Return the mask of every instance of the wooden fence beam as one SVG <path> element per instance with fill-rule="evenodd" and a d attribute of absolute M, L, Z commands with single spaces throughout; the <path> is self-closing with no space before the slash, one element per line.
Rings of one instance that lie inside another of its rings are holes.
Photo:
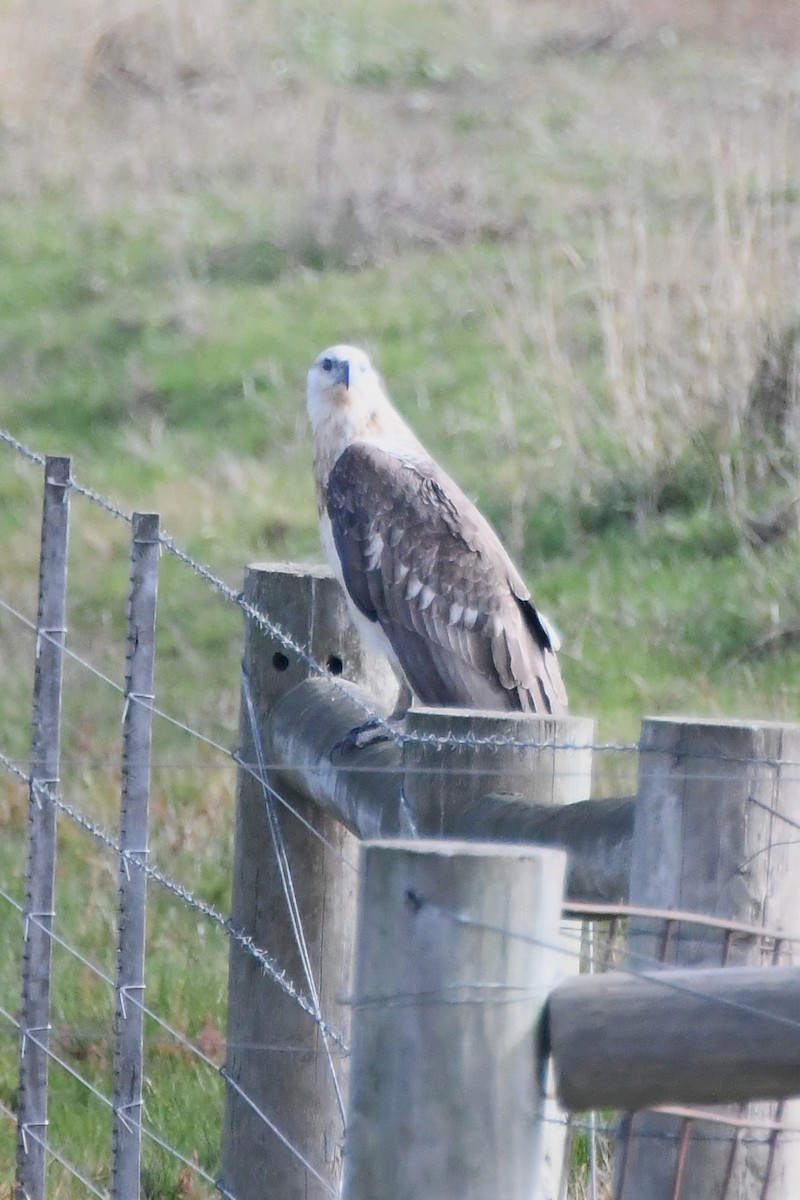
<path fill-rule="evenodd" d="M 20 1200 L 41 1200 L 44 1195 L 48 1114 L 48 1079 L 53 910 L 54 906 L 57 818 L 56 808 L 40 790 L 58 791 L 60 762 L 60 726 L 66 596 L 69 511 L 70 458 L 48 457 L 45 462 L 39 588 L 27 842 L 26 889 L 23 910 L 24 932 L 20 1034 L 16 1195 Z"/>
<path fill-rule="evenodd" d="M 800 726 L 766 722 L 650 718 L 644 721 L 640 746 L 640 777 L 632 850 L 630 903 L 635 906 L 679 909 L 797 935 L 797 881 L 800 876 L 800 768 Z M 800 1140 L 788 1136 L 763 1139 L 760 1145 L 741 1143 L 734 1129 L 694 1122 L 685 1127 L 677 1117 L 643 1113 L 625 1119 L 616 1188 L 617 1200 L 704 1200 L 722 1194 L 730 1182 L 737 1200 L 794 1200 L 800 1175 Z M 632 970 L 650 970 L 660 960 L 668 965 L 700 967 L 797 963 L 797 943 L 726 932 L 724 928 L 637 918 L 629 921 L 628 950 Z M 777 1109 L 763 1104 L 735 1114 L 738 1121 L 785 1121 L 787 1126 L 800 1127 L 800 1104 L 790 1100 Z"/>
<path fill-rule="evenodd" d="M 534 848 L 436 840 L 370 842 L 362 845 L 357 965 L 354 998 L 351 1092 L 343 1194 L 346 1200 L 441 1200 L 527 1200 L 540 1194 L 545 1118 L 542 1090 L 543 1064 L 540 1047 L 540 1018 L 548 986 L 563 968 L 558 943 L 564 862 L 559 852 Z"/>
<path fill-rule="evenodd" d="M 631 849 L 635 802 L 634 796 L 580 800 L 559 806 L 530 803 L 490 794 L 467 804 L 452 820 L 452 836 L 495 841 L 519 841 L 562 849 L 567 853 L 568 864 L 565 897 L 566 901 L 615 904 L 624 903 L 628 898 Z"/>
<path fill-rule="evenodd" d="M 246 624 L 241 719 L 241 760 L 237 791 L 232 912 L 233 926 L 268 953 L 300 994 L 347 1043 L 351 1010 L 341 1001 L 351 991 L 351 968 L 356 919 L 357 844 L 343 824 L 308 801 L 286 777 L 275 778 L 274 753 L 262 736 L 272 710 L 285 693 L 315 673 L 307 658 L 249 618 Z M 324 1037 L 320 1026 L 234 940 L 230 954 L 226 1114 L 223 1138 L 223 1182 L 237 1200 L 263 1200 L 265 1189 L 282 1200 L 320 1200 L 338 1192 L 349 1062 L 341 1047 Z M 327 569 L 279 565 L 249 567 L 245 580 L 244 597 L 331 674 L 368 684 L 391 705 L 394 677 L 386 664 L 362 646 L 349 621 L 342 593 Z M 293 925 L 304 935 L 302 952 Z M 294 897 L 287 895 L 287 877 L 293 885 Z"/>
<path fill-rule="evenodd" d="M 265 743 L 270 762 L 277 763 L 275 778 L 334 816 L 361 837 L 395 836 L 410 831 L 401 767 L 403 751 L 390 741 L 373 744 L 347 756 L 332 752 L 347 732 L 364 720 L 363 703 L 370 700 L 364 693 L 350 695 L 349 685 L 334 686 L 330 681 L 316 678 L 303 681 L 276 701 L 265 727 Z M 562 779 L 569 777 L 575 795 L 586 795 L 589 784 L 584 749 L 569 763 L 566 749 L 561 760 L 550 759 L 545 783 L 544 762 L 539 758 L 538 776 L 532 765 L 519 774 L 519 754 L 517 760 L 516 797 L 484 791 L 493 781 L 480 775 L 474 796 L 462 795 L 460 804 L 440 807 L 439 832 L 448 837 L 541 844 L 563 849 L 568 853 L 567 897 L 574 901 L 617 903 L 627 899 L 634 806 L 634 797 L 593 800 L 579 799 L 569 804 L 536 803 L 529 797 L 543 787 L 552 800 L 552 769 L 564 761 Z M 566 731 L 576 745 L 591 748 L 591 727 L 582 722 Z M 483 732 L 497 734 L 496 717 L 491 717 Z M 539 719 L 533 718 L 533 727 L 539 732 Z M 474 728 L 467 715 L 467 728 Z"/>
<path fill-rule="evenodd" d="M 341 679 L 336 683 L 322 678 L 308 678 L 276 699 L 264 727 L 265 745 L 270 761 L 276 764 L 275 778 L 330 814 L 361 838 L 399 835 L 403 828 L 401 813 L 401 771 L 402 753 L 399 745 L 390 740 L 374 742 L 351 752 L 339 753 L 335 750 L 350 731 L 365 722 L 365 704 L 377 715 L 375 703 L 366 692 Z"/>
<path fill-rule="evenodd" d="M 752 968 L 667 970 L 638 977 L 614 972 L 570 980 L 557 987 L 549 997 L 547 1025 L 560 1102 L 572 1110 L 600 1108 L 634 1109 L 663 1104 L 715 1104 L 722 1097 L 731 1102 L 762 1098 L 775 1099 L 800 1094 L 800 968 Z"/>
<path fill-rule="evenodd" d="M 490 713 L 450 709 L 416 708 L 407 713 L 406 724 L 407 741 L 403 744 L 404 793 L 420 835 L 444 834 L 457 811 L 488 794 L 555 807 L 589 799 L 594 725 L 592 718 L 572 716 L 558 718 L 519 713 Z"/>
<path fill-rule="evenodd" d="M 585 800 L 590 793 L 593 720 L 579 717 L 550 718 L 530 714 L 471 712 L 455 709 L 418 708 L 408 712 L 403 750 L 402 798 L 409 826 L 416 837 L 452 837 L 463 813 L 482 803 L 486 793 L 494 796 L 489 806 L 498 804 L 498 793 L 523 810 L 527 802 L 552 810 Z M 562 1114 L 551 1100 L 547 1102 L 541 1135 L 541 1158 L 537 1196 L 556 1195 L 564 1167 L 566 1132 Z M 578 970 L 578 956 L 562 956 L 560 968 L 563 977 Z"/>

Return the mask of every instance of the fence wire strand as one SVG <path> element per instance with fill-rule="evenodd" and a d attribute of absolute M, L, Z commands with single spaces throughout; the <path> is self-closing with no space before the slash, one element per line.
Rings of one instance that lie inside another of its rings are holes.
<path fill-rule="evenodd" d="M 109 1200 L 109 1192 L 98 1190 L 91 1181 L 47 1140 L 30 1128 L 26 1136 L 39 1145 L 75 1180 L 88 1192 L 100 1200 Z M 16 1125 L 17 1117 L 13 1110 L 0 1100 L 0 1111 Z"/>
<path fill-rule="evenodd" d="M 61 797 L 51 786 L 36 781 L 9 755 L 0 749 L 0 765 L 28 787 L 37 803 L 49 803 L 128 866 L 132 864 L 189 908 L 218 928 L 258 963 L 262 971 L 314 1021 L 322 1037 L 343 1122 L 346 1115 L 330 1049 L 332 1042 L 347 1054 L 344 1040 L 321 1016 L 318 991 L 304 937 L 291 872 L 274 806 L 281 804 L 327 845 L 327 841 L 269 783 L 268 770 L 287 765 L 267 763 L 256 720 L 247 675 L 243 675 L 243 695 L 256 754 L 256 763 L 243 762 L 241 755 L 157 707 L 149 697 L 130 696 L 128 701 L 146 705 L 158 716 L 252 776 L 261 787 L 288 909 L 301 960 L 309 996 L 303 994 L 265 950 L 256 947 L 250 938 L 234 928 L 230 919 L 185 887 L 134 854 L 127 854 L 103 828 Z M 312 654 L 237 591 L 163 532 L 157 537 L 164 550 L 194 573 L 203 583 L 227 602 L 236 606 L 255 626 L 302 662 L 310 674 L 326 679 L 371 719 L 376 715 L 372 707 L 333 676 Z M 600 754 L 643 756 L 649 748 L 625 742 L 578 742 L 499 735 L 404 733 L 383 725 L 388 738 L 400 745 L 414 743 L 439 749 L 452 748 L 536 749 L 542 751 L 593 751 Z M 618 921 L 635 915 L 679 924 L 684 921 L 758 938 L 777 942 L 800 941 L 800 934 L 775 933 L 765 929 L 671 910 L 644 910 L 629 906 L 569 906 L 569 911 L 587 922 Z M 222 1078 L 243 1100 L 332 1197 L 337 1193 L 233 1078 L 188 1037 L 150 1009 L 139 997 L 131 995 L 127 998 L 175 1042 Z M 800 1020 L 789 1018 L 659 977 L 662 960 L 626 947 L 627 966 L 614 968 L 617 972 L 737 1010 L 743 1014 L 772 1021 L 795 1031 L 800 1030 Z M 778 1120 L 765 1119 L 761 1124 L 748 1117 L 735 1118 L 730 1114 L 677 1106 L 660 1106 L 652 1110 L 690 1123 L 705 1122 L 734 1128 L 738 1133 L 760 1131 L 771 1135 L 800 1132 Z M 798 758 L 767 756 L 756 757 L 692 752 L 687 758 L 696 765 L 686 778 L 725 779 L 725 766 L 745 763 L 780 770 L 800 767 Z M 417 900 L 434 908 L 443 918 L 506 938 L 526 940 L 583 960 L 584 942 L 576 948 L 567 942 L 552 944 L 506 927 L 478 922 L 423 897 Z M 438 1002 L 461 1004 L 512 1003 L 534 993 L 521 989 L 515 996 L 501 995 L 497 984 L 488 981 L 470 985 L 469 994 L 435 994 Z M 235 1198 L 194 1160 L 185 1156 L 157 1133 L 140 1122 L 144 1136 L 230 1200 Z M 113 1102 L 30 1030 L 24 1033 L 60 1068 L 103 1105 L 113 1110 Z M 71 478 L 69 488 L 116 519 L 130 525 L 133 515 L 89 486 Z M 30 1129 L 25 1132 L 38 1143 L 91 1194 L 107 1200 L 107 1193 L 99 1190 L 44 1137 Z M 49 934 L 52 940 L 113 989 L 113 980 L 65 939 L 56 934 L 31 914 L 27 919 Z M 592 1140 L 591 1155 L 595 1163 L 594 1136 L 620 1137 L 609 1123 L 592 1115 L 584 1125 L 571 1117 L 557 1120 L 575 1130 L 585 1130 Z M 434 993 L 348 998 L 351 1005 L 429 1003 Z M 26 460 L 42 467 L 47 458 L 0 428 L 0 441 Z M 124 688 L 70 648 L 64 647 L 67 656 L 124 697 Z M 0 599 L 0 608 L 42 639 L 50 636 L 7 601 Z M 800 822 L 754 796 L 749 801 L 793 829 L 800 830 Z M 0 1014 L 12 1030 L 21 1031 L 20 1022 L 0 1005 Z M 23 906 L 0 886 L 0 897 L 23 916 Z M 667 1136 L 674 1142 L 676 1136 L 638 1130 L 636 1136 Z M 15 1114 L 0 1101 L 0 1112 L 15 1121 Z M 591 1172 L 592 1196 L 596 1194 L 595 1164 Z M 680 1190 L 681 1158 L 676 1179 L 676 1197 Z M 576 930 L 567 930 L 568 939 L 580 938 Z M 408 766 L 395 766 L 391 769 L 408 773 Z M 154 769 L 165 769 L 170 764 L 156 763 Z M 770 841 L 769 850 L 784 843 Z M 426 766 L 418 769 L 428 772 L 437 769 Z M 591 940 L 593 968 L 595 946 Z M 345 861 L 334 847 L 329 848 Z"/>
<path fill-rule="evenodd" d="M 345 1051 L 347 1048 L 341 1036 L 316 1015 L 314 1006 L 288 979 L 284 970 L 277 965 L 265 951 L 255 946 L 251 939 L 234 928 L 231 921 L 209 903 L 195 896 L 181 884 L 171 879 L 157 868 L 143 861 L 136 854 L 124 852 L 112 837 L 97 824 L 55 794 L 44 784 L 32 780 L 30 775 L 0 749 L 0 764 L 34 791 L 38 797 L 52 804 L 73 822 L 111 851 L 121 860 L 141 871 L 218 927 L 246 953 L 257 961 L 265 973 L 319 1026 L 321 1031 Z"/>
<path fill-rule="evenodd" d="M 577 742 L 552 739 L 543 740 L 502 735 L 446 735 L 398 732 L 382 720 L 373 707 L 349 690 L 318 661 L 311 652 L 269 619 L 267 615 L 248 602 L 241 592 L 232 587 L 164 532 L 160 532 L 158 541 L 168 553 L 186 566 L 218 594 L 237 607 L 262 631 L 296 656 L 313 675 L 328 680 L 333 688 L 338 688 L 372 720 L 377 718 L 387 738 L 401 745 L 405 743 L 442 747 L 476 748 L 480 747 L 575 751 L 592 750 L 598 753 L 641 754 L 648 752 L 637 743 L 621 742 Z M 70 481 L 69 488 L 121 521 L 131 525 L 133 517 L 116 503 L 79 481 L 73 476 Z M 693 754 L 692 759 L 702 759 L 733 764 L 747 762 L 775 767 L 800 766 L 800 759 L 766 756 L 751 758 L 721 753 Z M 45 456 L 27 446 L 8 431 L 0 428 L 0 440 L 28 460 L 40 466 L 45 465 Z"/>
<path fill-rule="evenodd" d="M 270 1118 L 263 1111 L 241 1086 L 227 1074 L 225 1067 L 214 1062 L 197 1044 L 148 1006 L 140 997 L 130 992 L 127 1001 L 160 1027 L 169 1038 L 232 1087 L 257 1117 L 316 1178 L 330 1191 L 329 1185 L 306 1160 L 302 1153 Z M 113 992 L 114 980 L 66 940 L 31 916 L 30 921 L 37 924 L 50 939 L 88 969 Z M 232 1195 L 209 1175 L 143 1125 L 142 1132 L 184 1164 L 197 1172 L 207 1182 L 212 1182 L 225 1197 Z M 7 1022 L 11 1031 L 20 1032 L 20 1022 L 0 1005 L 0 1014 Z M 23 916 L 23 906 L 0 887 L 0 896 Z M 112 1109 L 114 1104 L 98 1091 L 95 1095 Z M 48 1056 L 60 1066 L 65 1065 L 47 1049 Z M 82 1076 L 67 1069 L 78 1082 L 83 1082 Z M 84 1034 L 97 1032 L 83 1030 Z"/>

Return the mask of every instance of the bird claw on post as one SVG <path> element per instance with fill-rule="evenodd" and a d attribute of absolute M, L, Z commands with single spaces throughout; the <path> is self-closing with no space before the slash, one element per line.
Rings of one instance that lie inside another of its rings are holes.
<path fill-rule="evenodd" d="M 330 752 L 330 760 L 333 765 L 338 765 L 357 751 L 380 742 L 393 740 L 396 734 L 402 731 L 404 719 L 395 717 L 383 718 L 376 716 L 349 731 L 346 735 L 335 743 Z"/>

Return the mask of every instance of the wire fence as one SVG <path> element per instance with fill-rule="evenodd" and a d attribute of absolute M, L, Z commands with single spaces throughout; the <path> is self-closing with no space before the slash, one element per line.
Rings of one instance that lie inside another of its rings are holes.
<path fill-rule="evenodd" d="M 233 701 L 228 705 L 230 745 L 189 716 L 191 702 L 175 687 L 179 714 L 144 694 L 130 694 L 89 651 L 75 648 L 64 629 L 48 629 L 26 612 L 15 595 L 0 595 L 0 637 L 9 646 L 8 663 L 39 657 L 43 643 L 59 645 L 76 677 L 99 691 L 86 716 L 69 706 L 60 778 L 39 779 L 23 761 L 21 721 L 7 718 L 27 702 L 26 676 L 9 673 L 4 684 L 7 737 L 0 739 L 0 763 L 6 776 L 0 819 L 9 831 L 0 854 L 0 1082 L 0 1174 L 15 1171 L 19 1040 L 30 1042 L 46 1059 L 51 1076 L 47 1122 L 24 1124 L 19 1137 L 42 1148 L 48 1190 L 61 1196 L 111 1196 L 115 1187 L 110 1151 L 112 1120 L 131 1121 L 144 1137 L 143 1190 L 148 1197 L 234 1195 L 221 1177 L 220 1147 L 225 1090 L 235 1093 L 259 1125 L 286 1148 L 326 1195 L 338 1190 L 285 1130 L 284 1114 L 269 1113 L 226 1070 L 227 958 L 233 944 L 318 1030 L 344 1126 L 346 1103 L 336 1071 L 349 1046 L 347 1036 L 323 1012 L 278 811 L 299 822 L 316 838 L 325 838 L 292 798 L 274 786 L 272 771 L 287 764 L 273 761 L 261 741 L 245 674 L 242 723 L 257 751 L 249 762 L 237 747 Z M 672 1200 L 686 1196 L 697 1142 L 712 1140 L 724 1147 L 724 1166 L 716 1196 L 728 1200 L 739 1155 L 761 1154 L 758 1166 L 766 1200 L 781 1140 L 800 1136 L 797 1114 L 779 1103 L 759 1113 L 674 1107 L 627 1119 L 567 1116 L 551 1108 L 547 1120 L 568 1130 L 571 1166 L 561 1196 L 631 1199 L 640 1145 L 655 1139 L 668 1147 Z M 800 942 L 800 921 L 795 933 L 690 912 L 658 911 L 650 905 L 570 905 L 560 952 L 587 971 L 625 970 L 639 977 L 669 961 L 675 944 L 690 926 L 721 936 L 721 966 L 740 943 L 763 962 L 795 961 L 793 945 Z M 260 790 L 301 968 L 298 978 L 224 914 L 229 905 L 233 787 L 237 772 L 250 777 Z M 117 945 L 114 929 L 117 871 L 142 873 L 160 895 L 149 912 L 148 990 L 123 989 L 123 1002 L 140 1013 L 144 1024 L 145 1073 L 142 1111 L 125 1112 L 114 1096 L 113 1023 Z M 121 763 L 111 756 L 112 737 L 130 704 L 139 705 L 170 733 L 157 743 L 151 769 L 164 780 L 154 792 L 153 858 L 125 848 L 111 831 Z M 375 712 L 288 632 L 164 533 L 156 534 L 161 548 L 204 589 L 244 617 L 373 718 Z M 23 870 L 26 799 L 29 793 L 36 807 L 50 809 L 62 820 L 53 912 L 30 911 Z M 52 1011 L 46 1027 L 23 1026 L 18 1010 L 23 951 L 33 929 L 45 938 L 52 957 Z M 791 776 L 800 765 L 800 754 L 740 755 L 724 750 L 691 755 L 693 775 L 709 783 L 724 777 L 730 765 L 744 762 Z M 543 749 L 526 737 L 400 733 L 386 726 L 387 738 L 436 748 Z M 546 749 L 584 750 L 623 763 L 619 773 L 632 792 L 643 747 L 636 743 L 553 742 Z M 750 802 L 773 816 L 779 828 L 762 852 L 796 844 L 800 821 L 754 794 Z M 71 477 L 67 489 L 131 528 L 134 515 Z M 48 460 L 2 430 L 0 440 L 21 459 L 41 469 Z M 356 858 L 328 840 L 325 849 L 357 876 Z M 192 805 L 210 806 L 196 832 Z M 789 1021 L 787 1034 L 800 1038 L 800 1021 Z M 513 928 L 496 928 L 497 937 L 515 938 Z M 257 1052 L 260 1045 L 239 1045 L 237 1051 Z M 479 1003 L 498 1002 L 488 993 Z"/>

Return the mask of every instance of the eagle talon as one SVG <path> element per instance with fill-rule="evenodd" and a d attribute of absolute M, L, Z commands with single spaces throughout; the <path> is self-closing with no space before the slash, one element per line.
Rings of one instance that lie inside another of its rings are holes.
<path fill-rule="evenodd" d="M 392 718 L 383 719 L 379 717 L 375 717 L 362 724 L 351 729 L 345 736 L 335 743 L 330 752 L 330 759 L 333 764 L 361 749 L 385 741 L 391 741 L 396 730 L 400 728 L 402 722 Z"/>

